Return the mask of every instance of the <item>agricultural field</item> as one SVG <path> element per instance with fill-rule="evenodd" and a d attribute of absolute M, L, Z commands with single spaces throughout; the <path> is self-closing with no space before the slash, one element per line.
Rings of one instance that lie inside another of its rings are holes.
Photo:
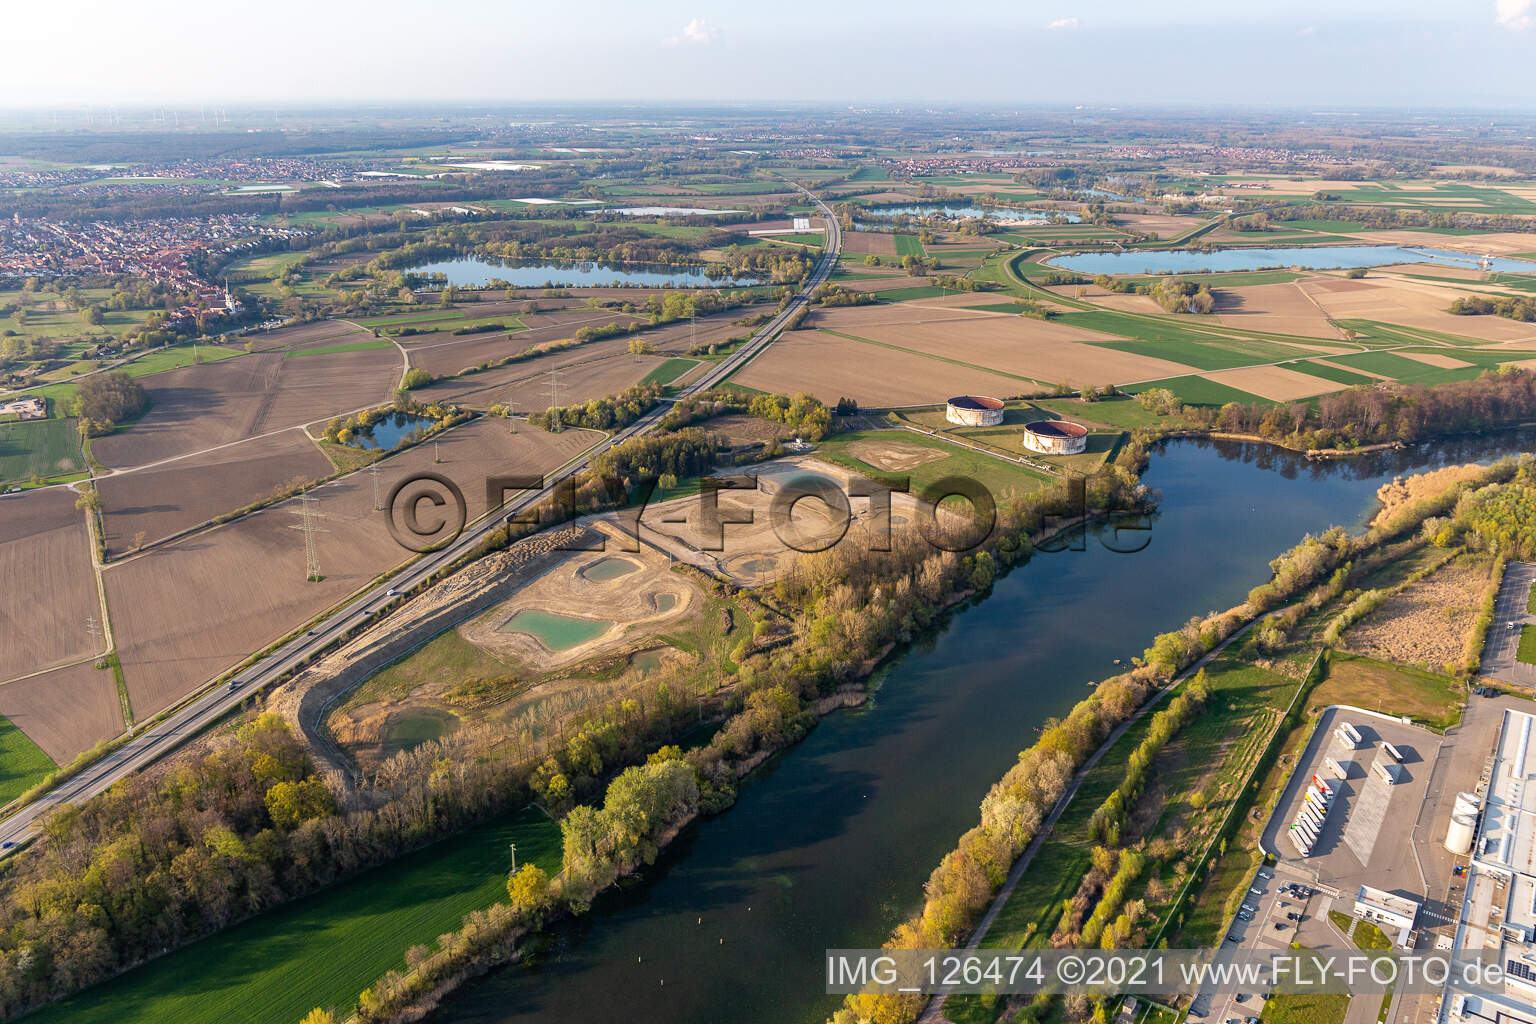
<path fill-rule="evenodd" d="M 103 518 L 108 557 L 115 557 L 244 507 L 294 485 L 327 477 L 332 471 L 331 463 L 300 428 L 291 428 L 138 470 L 132 470 L 102 477 L 97 486 L 103 502 Z"/>
<path fill-rule="evenodd" d="M 1224 325 L 1246 329 L 1315 338 L 1336 339 L 1342 337 L 1328 317 L 1298 284 L 1281 283 L 1243 287 L 1221 287 L 1214 290 L 1217 300 L 1216 315 Z"/>
<path fill-rule="evenodd" d="M 0 496 L 0 579 L 6 582 L 0 594 L 0 621 L 7 624 L 0 646 L 0 680 L 89 657 L 103 649 L 88 629 L 88 619 L 100 624 L 101 614 L 92 566 L 91 542 L 83 512 L 75 509 L 76 494 L 61 486 Z"/>
<path fill-rule="evenodd" d="M 40 478 L 71 477 L 85 470 L 85 462 L 76 419 L 52 419 L 15 422 L 0 422 L 0 485 Z"/>
<path fill-rule="evenodd" d="M 251 1024 L 292 1024 L 317 1005 L 346 1011 L 361 990 L 387 970 L 402 967 L 404 950 L 459 927 L 463 915 L 505 899 L 509 844 L 516 843 L 519 864 L 534 863 L 553 875 L 560 866 L 560 829 L 542 812 L 532 807 L 411 853 L 321 891 L 313 897 L 275 908 L 134 970 L 105 986 L 44 1009 L 33 1019 L 74 1024 L 177 1021 L 186 1024 L 218 1024 L 235 1018 Z"/>
<path fill-rule="evenodd" d="M 46 777 L 55 767 L 55 762 L 13 722 L 0 716 L 0 805 L 7 804 Z M 5 695 L 0 687 L 0 699 Z"/>
<path fill-rule="evenodd" d="M 375 512 L 372 473 L 356 473 L 311 491 L 322 519 L 316 545 L 323 581 L 306 582 L 303 536 L 298 532 L 297 501 L 289 501 L 114 563 L 104 573 L 125 680 L 136 719 L 156 712 L 406 559 L 409 554 L 390 539 L 382 516 Z M 475 421 L 445 433 L 436 444 L 424 444 L 377 463 L 382 493 L 417 471 L 432 469 L 460 482 L 472 518 L 485 512 L 484 478 L 495 473 L 540 473 L 555 469 L 600 439 L 594 431 L 570 430 L 553 435 L 518 422 L 492 418 Z"/>
<path fill-rule="evenodd" d="M 104 464 L 115 467 L 141 466 L 325 419 L 388 400 L 400 378 L 401 360 L 397 351 L 368 349 L 290 359 L 285 351 L 269 349 L 222 362 L 186 368 L 156 375 L 143 382 L 152 404 L 150 410 L 134 424 L 93 442 L 93 453 Z"/>
<path fill-rule="evenodd" d="M 1040 389 L 1036 382 L 994 373 L 985 369 L 931 359 L 892 347 L 847 338 L 827 331 L 800 331 L 787 334 L 731 378 L 732 383 L 767 392 L 811 394 L 829 405 L 844 396 L 855 398 L 863 409 L 931 404 L 955 394 L 970 393 L 990 394 L 1004 397 Z M 881 367 L 878 376 L 869 373 L 873 364 Z"/>
<path fill-rule="evenodd" d="M 88 661 L 0 684 L 0 713 L 58 764 L 66 764 L 78 754 L 120 734 L 125 728 L 122 705 L 112 668 Z M 4 755 L 0 755 L 0 766 L 5 764 Z"/>
<path fill-rule="evenodd" d="M 1329 317 L 1340 320 L 1362 319 L 1462 336 L 1477 341 L 1520 341 L 1536 339 L 1536 325 L 1493 316 L 1456 316 L 1445 311 L 1461 291 L 1455 288 L 1404 280 L 1355 280 L 1318 278 L 1301 282 L 1299 286 Z"/>

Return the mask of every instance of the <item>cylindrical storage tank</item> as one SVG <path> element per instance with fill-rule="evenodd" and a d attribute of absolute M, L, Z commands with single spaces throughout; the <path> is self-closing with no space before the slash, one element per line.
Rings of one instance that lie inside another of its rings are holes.
<path fill-rule="evenodd" d="M 1444 844 L 1447 850 L 1457 855 L 1466 855 L 1471 852 L 1475 834 L 1475 817 L 1464 814 L 1453 814 L 1448 829 Z"/>
<path fill-rule="evenodd" d="M 1480 808 L 1480 801 L 1476 795 L 1468 792 L 1459 792 L 1456 797 L 1453 814 L 1461 814 L 1476 815 Z"/>
<path fill-rule="evenodd" d="M 1075 454 L 1086 451 L 1088 431 L 1083 425 L 1063 420 L 1058 421 L 1042 420 L 1025 424 L 1024 439 L 1025 447 L 1037 453 L 1051 455 Z"/>
<path fill-rule="evenodd" d="M 1004 419 L 1004 404 L 1002 400 L 985 396 L 963 395 L 950 398 L 946 405 L 946 421 L 960 425 L 975 426 L 990 426 L 1002 424 Z"/>

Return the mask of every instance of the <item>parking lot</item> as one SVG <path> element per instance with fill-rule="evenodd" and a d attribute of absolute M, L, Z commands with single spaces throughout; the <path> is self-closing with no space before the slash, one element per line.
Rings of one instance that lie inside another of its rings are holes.
<path fill-rule="evenodd" d="M 1354 711 L 1331 709 L 1323 713 L 1265 833 L 1264 846 L 1283 864 L 1288 864 L 1327 887 L 1352 896 L 1362 884 L 1421 897 L 1428 883 L 1411 840 L 1442 739 L 1424 728 Z M 1295 819 L 1313 775 L 1332 780 L 1336 794 L 1310 856 L 1303 857 L 1285 835 Z M 1376 761 L 1389 761 L 1381 744 L 1390 743 L 1403 755 L 1399 781 L 1389 785 L 1371 768 Z M 1334 735 L 1341 722 L 1352 724 L 1364 741 L 1359 749 L 1349 750 Z M 1340 780 L 1324 763 L 1329 756 L 1348 770 L 1348 776 Z"/>
<path fill-rule="evenodd" d="M 1536 624 L 1536 616 L 1527 611 L 1532 584 L 1536 582 L 1536 564 L 1510 561 L 1506 567 L 1496 602 L 1494 621 L 1489 630 L 1482 654 L 1481 674 L 1491 679 L 1529 687 L 1536 687 L 1536 667 L 1519 661 L 1516 656 L 1523 624 Z"/>

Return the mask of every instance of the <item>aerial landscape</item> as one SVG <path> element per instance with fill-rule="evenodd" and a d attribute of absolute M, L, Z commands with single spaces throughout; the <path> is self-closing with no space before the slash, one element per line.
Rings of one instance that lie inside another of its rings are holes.
<path fill-rule="evenodd" d="M 575 12 L 462 0 L 443 9 L 211 11 L 170 0 L 119 12 L 71 0 L 6 15 L 12 41 L 0 88 L 0 1018 L 44 1022 L 1010 1024 L 1536 1024 L 1536 657 L 1536 7 L 1530 0 L 1134 5 L 1114 0 L 1021 9 L 983 1 L 958 25 L 909 4 L 708 11 L 595 3 Z"/>

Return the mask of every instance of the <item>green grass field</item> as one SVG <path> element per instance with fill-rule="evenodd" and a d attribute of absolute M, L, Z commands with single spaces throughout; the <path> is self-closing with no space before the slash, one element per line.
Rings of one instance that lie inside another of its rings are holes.
<path fill-rule="evenodd" d="M 1309 705 L 1322 706 L 1333 703 L 1346 703 L 1392 715 L 1407 716 L 1419 723 L 1442 729 L 1448 728 L 1460 720 L 1466 687 L 1455 679 L 1420 669 L 1339 652 L 1331 656 L 1327 676 L 1309 697 Z"/>
<path fill-rule="evenodd" d="M 899 233 L 894 236 L 894 241 L 897 257 L 903 257 L 909 255 L 921 257 L 925 254 L 923 246 L 915 235 Z"/>
<path fill-rule="evenodd" d="M 381 339 L 368 340 L 306 349 L 293 350 L 286 353 L 286 358 L 342 353 L 354 351 L 394 347 L 391 342 Z"/>
<path fill-rule="evenodd" d="M 1260 397 L 1196 375 L 1183 376 L 1124 386 L 1123 390 L 1135 394 L 1154 388 L 1167 388 L 1187 404 L 1218 407 L 1231 401 L 1246 405 L 1274 403 Z"/>
<path fill-rule="evenodd" d="M 912 491 L 916 492 L 936 481 L 946 477 L 959 476 L 978 481 L 998 500 L 1007 492 L 1028 493 L 1055 482 L 1055 478 L 1040 472 L 911 431 L 854 431 L 835 435 L 822 441 L 817 448 L 817 457 L 855 471 L 872 480 L 888 479 L 898 476 L 910 477 Z M 904 473 L 892 473 L 881 470 L 861 460 L 848 449 L 859 441 L 871 441 L 882 444 L 897 444 L 934 449 L 946 453 L 945 457 L 925 462 Z"/>
<path fill-rule="evenodd" d="M 157 350 L 122 366 L 114 368 L 114 372 L 121 371 L 135 378 L 147 376 L 200 363 L 214 362 L 243 355 L 241 350 L 211 345 L 198 345 L 195 349 L 191 346 L 179 346 Z M 48 398 L 53 404 L 52 416 L 63 416 L 79 391 L 76 381 L 65 381 L 28 392 Z"/>
<path fill-rule="evenodd" d="M 653 369 L 642 378 L 640 384 L 653 383 L 669 384 L 685 374 L 693 367 L 699 364 L 697 360 L 682 358 L 670 358 Z"/>
<path fill-rule="evenodd" d="M 1533 586 L 1528 597 L 1527 609 L 1529 613 L 1536 614 L 1536 585 Z"/>
<path fill-rule="evenodd" d="M 1265 1004 L 1260 1016 L 1261 1024 L 1342 1024 L 1350 1002 L 1350 996 L 1341 994 L 1282 994 L 1273 995 Z"/>
<path fill-rule="evenodd" d="M 247 1024 L 293 1024 L 314 1006 L 335 1007 L 343 1017 L 360 991 L 388 969 L 403 967 L 403 951 L 415 944 L 432 944 L 437 936 L 458 927 L 464 914 L 504 898 L 510 843 L 517 843 L 519 864 L 535 862 L 553 875 L 559 868 L 561 844 L 558 826 L 533 808 L 450 838 L 300 900 L 277 908 L 38 1012 L 33 1021 L 78 1024 L 158 1023 L 213 1024 L 237 1020 Z"/>
<path fill-rule="evenodd" d="M 1522 629 L 1521 636 L 1517 652 L 1517 659 L 1524 663 L 1536 665 L 1536 625 L 1525 625 Z"/>
<path fill-rule="evenodd" d="M 946 296 L 955 293 L 937 286 L 930 285 L 882 290 L 874 293 L 881 301 L 890 302 L 898 302 Z"/>
<path fill-rule="evenodd" d="M 1293 364 L 1288 364 L 1291 368 L 1309 375 L 1352 386 L 1373 384 L 1376 379 L 1365 374 L 1352 372 L 1323 364 L 1310 360 L 1304 360 Z"/>
<path fill-rule="evenodd" d="M 0 716 L 0 804 L 7 803 L 39 782 L 56 768 L 55 762 L 25 734 L 6 718 Z"/>
<path fill-rule="evenodd" d="M 73 419 L 54 418 L 46 420 L 0 423 L 0 483 L 28 480 L 35 476 L 43 479 L 74 474 L 83 470 L 85 464 L 76 423 Z"/>

